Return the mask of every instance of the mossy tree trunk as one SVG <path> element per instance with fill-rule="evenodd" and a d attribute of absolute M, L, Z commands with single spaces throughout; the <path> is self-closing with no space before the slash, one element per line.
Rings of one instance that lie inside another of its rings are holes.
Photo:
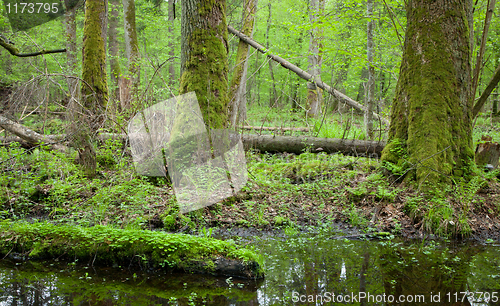
<path fill-rule="evenodd" d="M 451 175 L 459 176 L 467 175 L 473 162 L 471 113 L 472 109 L 471 88 L 471 55 L 470 34 L 472 7 L 470 0 L 433 1 L 411 0 L 407 4 L 407 22 L 406 37 L 399 78 L 392 110 L 388 144 L 383 151 L 382 161 L 388 169 L 398 169 L 393 166 L 404 167 L 403 162 L 408 160 L 406 167 L 411 169 L 409 179 L 414 179 L 420 184 L 427 183 L 431 186 L 449 181 Z"/>
<path fill-rule="evenodd" d="M 113 95 L 113 99 L 117 101 L 119 98 L 119 78 L 121 74 L 121 71 L 119 63 L 119 53 L 118 30 L 117 32 L 119 18 L 120 0 L 111 0 L 110 5 L 110 14 L 108 32 L 108 42 L 110 69 L 112 86 L 114 87 Z"/>
<path fill-rule="evenodd" d="M 242 122 L 246 119 L 246 88 L 249 52 L 249 46 L 244 41 L 240 40 L 238 46 L 233 77 L 230 84 L 230 100 L 229 111 L 230 123 L 234 126 L 237 121 Z M 243 28 L 241 32 L 250 37 L 252 37 L 257 0 L 245 0 L 243 12 Z"/>
<path fill-rule="evenodd" d="M 81 87 L 82 99 L 81 108 L 77 103 L 73 103 L 71 111 L 73 117 L 71 130 L 72 140 L 72 146 L 76 148 L 79 152 L 79 163 L 82 165 L 87 176 L 91 177 L 95 176 L 96 166 L 96 155 L 90 140 L 91 137 L 104 122 L 104 109 L 107 103 L 108 97 L 105 45 L 102 35 L 103 31 L 103 25 L 107 15 L 106 5 L 106 1 L 100 0 L 87 0 L 85 3 L 85 18 L 84 27 L 83 50 L 82 78 L 85 82 Z"/>
<path fill-rule="evenodd" d="M 318 27 L 318 18 L 324 7 L 324 0 L 310 0 L 310 8 L 309 15 L 310 21 L 313 26 L 310 32 L 309 57 L 308 55 L 309 65 L 308 72 L 312 75 L 315 81 L 319 81 L 321 79 L 320 75 L 321 71 L 322 59 L 320 52 L 321 27 Z M 315 82 L 310 82 L 307 84 L 308 92 L 308 101 L 307 116 L 315 117 L 319 115 L 321 111 L 321 106 L 323 97 L 322 94 L 322 90 L 316 86 Z"/>
<path fill-rule="evenodd" d="M 182 0 L 181 31 L 181 67 L 180 94 L 195 91 L 205 123 L 211 128 L 223 128 L 228 126 L 228 65 L 227 60 L 228 48 L 226 16 L 226 0 Z"/>
<path fill-rule="evenodd" d="M 122 107 L 126 109 L 129 107 L 132 100 L 136 99 L 139 90 L 140 76 L 140 60 L 136 26 L 135 0 L 123 0 L 124 22 L 125 44 L 126 54 L 129 66 L 128 67 L 128 75 L 124 78 L 128 79 L 124 86 L 131 86 L 125 90 L 130 90 L 130 94 L 125 94 L 124 97 L 125 101 L 121 101 Z"/>

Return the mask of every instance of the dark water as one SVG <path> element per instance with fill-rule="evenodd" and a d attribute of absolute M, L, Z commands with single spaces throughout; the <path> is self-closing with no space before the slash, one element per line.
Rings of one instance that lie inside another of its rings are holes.
<path fill-rule="evenodd" d="M 131 271 L 126 268 L 100 268 L 86 267 L 79 264 L 51 262 L 16 262 L 9 260 L 0 260 L 0 306 L 9 305 L 335 305 L 339 304 L 360 305 L 500 305 L 500 245 L 462 244 L 428 241 L 408 243 L 385 240 L 369 241 L 333 239 L 328 235 L 317 235 L 313 237 L 279 238 L 261 238 L 251 243 L 266 256 L 266 279 L 262 281 L 247 281 L 226 277 L 218 278 L 200 275 L 189 275 L 175 274 L 155 275 Z"/>

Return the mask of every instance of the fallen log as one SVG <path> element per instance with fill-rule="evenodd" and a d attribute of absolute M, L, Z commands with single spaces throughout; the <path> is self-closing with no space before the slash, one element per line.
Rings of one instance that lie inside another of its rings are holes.
<path fill-rule="evenodd" d="M 325 152 L 326 153 L 336 153 L 340 152 L 347 155 L 364 156 L 374 158 L 379 158 L 386 142 L 380 141 L 348 140 L 344 139 L 321 138 L 306 136 L 285 136 L 259 135 L 243 134 L 242 139 L 245 150 L 254 149 L 258 150 L 262 152 L 279 153 L 284 152 L 298 154 L 305 152 L 308 150 L 313 153 Z"/>
<path fill-rule="evenodd" d="M 308 150 L 313 153 L 325 152 L 326 153 L 342 153 L 357 156 L 365 156 L 375 158 L 379 158 L 385 145 L 385 141 L 374 141 L 352 140 L 329 138 L 320 138 L 308 136 L 282 136 L 264 135 L 242 134 L 242 140 L 245 150 L 253 149 L 261 152 L 278 153 L 289 153 L 300 154 Z M 124 134 L 117 134 L 103 133 L 98 135 L 99 140 L 105 140 L 111 138 L 126 141 L 128 137 Z M 0 137 L 0 142 L 6 143 L 16 141 L 23 141 L 24 139 L 13 137 Z M 44 135 L 45 139 L 53 141 L 64 139 L 66 135 Z"/>
<path fill-rule="evenodd" d="M 3 116 L 0 115 L 0 126 L 9 132 L 19 137 L 25 141 L 30 144 L 37 145 L 41 144 L 48 145 L 54 149 L 65 153 L 68 149 L 66 145 L 62 145 L 53 139 L 51 139 L 32 130 Z"/>
<path fill-rule="evenodd" d="M 317 86 L 326 91 L 342 102 L 354 108 L 363 112 L 366 112 L 366 108 L 362 105 L 346 95 L 336 90 L 322 81 L 321 80 L 317 80 L 310 74 L 305 71 L 294 65 L 288 61 L 276 55 L 270 53 L 268 49 L 261 45 L 251 38 L 244 34 L 238 31 L 230 26 L 228 26 L 228 31 L 233 34 L 237 36 L 242 41 L 248 44 L 271 59 L 277 62 L 285 68 L 290 70 L 296 74 L 303 79 L 310 82 L 314 82 Z M 376 113 L 373 113 L 373 116 L 384 123 L 389 124 L 389 121 Z"/>
<path fill-rule="evenodd" d="M 305 127 L 297 128 L 277 127 L 266 127 L 246 126 L 242 126 L 238 128 L 240 128 L 246 130 L 256 130 L 275 131 L 291 131 L 308 132 L 311 130 L 310 129 Z"/>

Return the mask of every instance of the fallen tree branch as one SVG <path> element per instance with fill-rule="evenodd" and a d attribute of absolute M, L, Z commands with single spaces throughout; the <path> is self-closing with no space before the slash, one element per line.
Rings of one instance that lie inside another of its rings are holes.
<path fill-rule="evenodd" d="M 51 146 L 54 149 L 62 152 L 66 152 L 68 150 L 67 146 L 58 143 L 49 137 L 39 134 L 32 130 L 5 117 L 0 115 L 0 126 L 9 132 L 19 137 L 30 144 L 37 145 L 42 144 Z"/>
<path fill-rule="evenodd" d="M 474 118 L 478 115 L 491 93 L 496 87 L 500 80 L 500 64 L 494 75 L 478 100 L 475 104 L 473 108 L 472 114 L 473 118 Z"/>
<path fill-rule="evenodd" d="M 19 57 L 32 57 L 45 54 L 59 53 L 63 53 L 67 51 L 66 49 L 48 50 L 42 50 L 37 52 L 29 53 L 19 53 L 18 49 L 15 47 L 13 43 L 9 41 L 2 35 L 0 35 L 0 46 L 1 46 L 7 50 L 11 55 Z"/>
<path fill-rule="evenodd" d="M 361 111 L 366 112 L 366 108 L 362 105 L 344 94 L 336 90 L 320 80 L 315 80 L 312 75 L 303 70 L 284 59 L 280 57 L 270 53 L 267 49 L 255 41 L 251 38 L 240 32 L 228 25 L 228 31 L 233 34 L 237 36 L 244 42 L 248 44 L 278 63 L 285 68 L 290 70 L 296 74 L 303 79 L 315 83 L 319 87 L 326 91 L 342 102 L 356 109 Z M 376 113 L 372 113 L 376 118 L 389 125 L 389 121 Z"/>

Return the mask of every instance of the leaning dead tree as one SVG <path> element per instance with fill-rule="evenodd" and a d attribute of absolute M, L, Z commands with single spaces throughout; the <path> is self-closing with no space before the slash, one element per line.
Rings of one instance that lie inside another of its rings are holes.
<path fill-rule="evenodd" d="M 366 108 L 362 105 L 344 94 L 336 90 L 322 81 L 317 79 L 315 80 L 313 76 L 305 71 L 294 65 L 288 61 L 276 55 L 269 53 L 269 50 L 252 39 L 244 34 L 238 31 L 230 26 L 228 26 L 229 32 L 239 37 L 241 41 L 243 41 L 267 56 L 271 59 L 277 62 L 285 68 L 290 70 L 296 74 L 301 78 L 310 82 L 314 82 L 316 86 L 326 91 L 332 95 L 340 101 L 362 112 L 366 112 Z M 389 124 L 389 121 L 381 116 L 373 112 L 373 116 L 384 123 Z"/>

